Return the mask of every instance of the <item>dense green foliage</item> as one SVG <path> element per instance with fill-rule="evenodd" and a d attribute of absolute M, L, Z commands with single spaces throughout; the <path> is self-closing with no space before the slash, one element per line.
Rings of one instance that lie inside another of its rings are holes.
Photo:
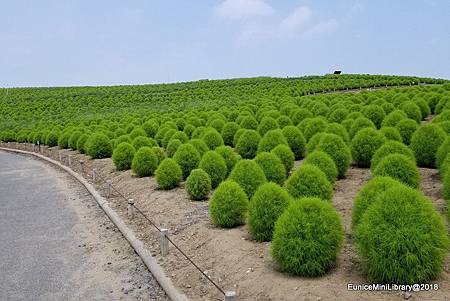
<path fill-rule="evenodd" d="M 308 164 L 303 164 L 288 178 L 285 184 L 285 187 L 289 193 L 293 198 L 310 197 L 317 197 L 324 200 L 331 201 L 333 190 L 332 186 L 321 169 L 320 169 L 314 165 Z"/>
<path fill-rule="evenodd" d="M 190 199 L 198 201 L 206 199 L 206 198 L 212 187 L 211 183 L 211 179 L 208 173 L 201 169 L 195 169 L 191 171 L 191 172 L 186 181 L 186 191 L 188 194 Z"/>
<path fill-rule="evenodd" d="M 183 179 L 186 179 L 189 175 L 191 171 L 197 167 L 199 163 L 201 158 L 198 152 L 194 146 L 190 144 L 184 144 L 179 146 L 173 157 L 173 158 L 178 164 L 181 167 Z"/>
<path fill-rule="evenodd" d="M 126 170 L 131 168 L 132 161 L 136 151 L 134 147 L 130 144 L 126 142 L 122 142 L 115 148 L 112 155 L 112 159 L 117 170 Z"/>
<path fill-rule="evenodd" d="M 159 163 L 157 155 L 156 156 L 155 152 L 153 148 L 143 146 L 136 152 L 132 161 L 131 167 L 134 173 L 139 177 L 144 177 L 153 175 L 157 168 Z"/>
<path fill-rule="evenodd" d="M 198 168 L 203 170 L 210 176 L 211 184 L 212 188 L 216 188 L 219 184 L 221 182 L 227 177 L 228 171 L 225 159 L 221 155 L 214 151 L 207 151 L 202 157 L 198 166 Z"/>
<path fill-rule="evenodd" d="M 229 179 L 239 184 L 243 189 L 249 199 L 251 198 L 258 188 L 261 185 L 267 181 L 264 172 L 256 162 L 252 160 L 243 159 L 238 162 L 230 174 Z"/>
<path fill-rule="evenodd" d="M 217 227 L 230 228 L 243 224 L 247 215 L 248 205 L 249 202 L 246 194 L 238 183 L 231 181 L 223 181 L 213 194 L 209 203 L 209 210 L 212 221 Z"/>
<path fill-rule="evenodd" d="M 337 256 L 342 245 L 343 237 L 343 228 L 338 214 L 331 204 L 318 198 L 304 198 L 292 203 L 279 218 L 275 225 L 271 252 L 274 259 L 282 270 L 291 274 L 311 277 L 323 275 L 336 265 Z"/>
<path fill-rule="evenodd" d="M 375 201 L 376 197 L 386 190 L 391 188 L 397 185 L 401 185 L 401 183 L 395 180 L 390 177 L 374 177 L 361 188 L 358 193 L 355 199 L 352 211 L 352 226 L 354 227 L 358 224 L 362 216 L 368 207 Z"/>
<path fill-rule="evenodd" d="M 311 164 L 317 166 L 324 173 L 331 184 L 334 184 L 337 178 L 338 173 L 337 168 L 332 158 L 326 153 L 322 151 L 317 150 L 308 154 L 304 162 L 306 164 Z"/>
<path fill-rule="evenodd" d="M 183 172 L 181 168 L 176 161 L 170 158 L 165 158 L 159 165 L 155 173 L 156 175 L 156 180 L 160 188 L 164 190 L 169 190 L 174 188 L 178 186 L 182 180 Z"/>
<path fill-rule="evenodd" d="M 380 161 L 385 157 L 391 154 L 401 154 L 406 156 L 411 159 L 411 161 L 415 162 L 415 158 L 413 153 L 412 150 L 402 143 L 401 142 L 393 141 L 387 141 L 376 151 L 372 158 L 371 163 L 371 170 L 373 171 Z"/>
<path fill-rule="evenodd" d="M 388 155 L 381 160 L 377 165 L 373 171 L 374 176 L 387 176 L 399 181 L 413 188 L 419 189 L 420 179 L 419 171 L 416 166 L 414 161 L 410 158 L 402 154 L 395 153 Z"/>
<path fill-rule="evenodd" d="M 435 278 L 442 270 L 449 243 L 446 227 L 443 220 L 430 201 L 419 192 L 404 186 L 395 186 L 380 194 L 372 205 L 368 207 L 356 229 L 356 239 L 358 250 L 362 259 L 365 272 L 372 281 L 379 283 L 402 283 L 406 284 L 425 283 Z"/>
<path fill-rule="evenodd" d="M 254 240 L 261 241 L 270 241 L 272 238 L 274 225 L 278 218 L 288 206 L 290 202 L 290 197 L 286 191 L 277 184 L 268 182 L 260 186 L 250 201 L 248 221 L 250 232 Z"/>
<path fill-rule="evenodd" d="M 371 163 L 372 158 L 376 151 L 382 146 L 385 141 L 384 135 L 380 132 L 374 129 L 370 128 L 366 128 L 361 130 L 356 134 L 352 140 L 351 145 L 351 150 L 353 159 L 358 167 L 369 167 Z"/>
<path fill-rule="evenodd" d="M 266 152 L 261 152 L 263 153 L 258 154 L 254 160 L 260 166 L 264 173 L 266 177 L 267 181 L 276 183 L 280 185 L 283 185 L 286 178 L 286 171 L 285 167 L 279 157 L 275 154 Z"/>
<path fill-rule="evenodd" d="M 436 155 L 438 148 L 442 145 L 448 135 L 441 128 L 434 124 L 428 124 L 422 126 L 412 135 L 411 140 L 411 148 L 416 158 L 417 164 L 422 167 L 435 167 L 436 161 Z"/>
<path fill-rule="evenodd" d="M 112 147 L 109 138 L 105 135 L 101 133 L 93 133 L 87 140 L 84 146 L 85 152 L 91 157 L 95 159 L 107 158 L 111 156 L 112 152 Z"/>

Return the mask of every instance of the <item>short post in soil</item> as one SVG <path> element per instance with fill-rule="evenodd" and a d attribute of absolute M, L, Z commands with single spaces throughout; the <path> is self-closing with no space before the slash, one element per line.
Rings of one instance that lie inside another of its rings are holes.
<path fill-rule="evenodd" d="M 112 183 L 111 180 L 107 180 L 106 183 L 106 192 L 107 198 L 110 198 L 111 194 L 111 187 Z"/>
<path fill-rule="evenodd" d="M 227 301 L 237 301 L 238 299 L 236 292 L 232 291 L 227 291 L 226 293 L 225 291 L 225 296 L 224 300 Z"/>
<path fill-rule="evenodd" d="M 84 171 L 84 162 L 85 161 L 81 160 L 80 161 L 81 175 L 83 175 Z"/>
<path fill-rule="evenodd" d="M 93 168 L 92 173 L 92 179 L 95 184 L 96 181 L 96 170 L 97 169 Z"/>
<path fill-rule="evenodd" d="M 69 154 L 68 159 L 68 166 L 70 167 L 72 162 L 71 161 L 71 157 Z"/>
<path fill-rule="evenodd" d="M 161 255 L 163 256 L 167 256 L 169 252 L 169 242 L 167 238 L 168 234 L 168 229 L 161 229 L 160 236 L 160 243 Z"/>
<path fill-rule="evenodd" d="M 128 216 L 130 219 L 133 219 L 134 215 L 134 199 L 128 199 L 128 204 L 127 208 Z"/>
<path fill-rule="evenodd" d="M 62 155 L 61 151 L 58 151 L 59 157 L 59 161 L 62 162 Z"/>

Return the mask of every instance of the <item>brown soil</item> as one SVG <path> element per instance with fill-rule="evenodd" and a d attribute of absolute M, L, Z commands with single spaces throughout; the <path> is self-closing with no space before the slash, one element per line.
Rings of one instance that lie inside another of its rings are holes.
<path fill-rule="evenodd" d="M 193 202 L 188 199 L 183 187 L 168 191 L 159 191 L 154 178 L 135 178 L 130 171 L 116 172 L 110 159 L 92 160 L 75 152 L 64 150 L 63 154 L 73 156 L 73 169 L 80 171 L 79 159 L 85 161 L 84 169 L 90 172 L 84 176 L 91 180 L 91 169 L 96 168 L 103 178 L 112 180 L 114 186 L 127 198 L 133 198 L 137 206 L 158 225 L 169 229 L 170 236 L 205 272 L 225 290 L 236 290 L 240 300 L 424 300 L 448 300 L 450 296 L 450 258 L 447 258 L 444 271 L 436 281 L 441 286 L 438 291 L 412 293 L 396 292 L 356 292 L 347 290 L 347 283 L 360 284 L 368 282 L 363 273 L 353 245 L 350 226 L 352 204 L 357 191 L 370 177 L 370 170 L 352 167 L 348 170 L 347 177 L 336 182 L 333 203 L 342 218 L 346 235 L 345 242 L 338 259 L 337 267 L 321 278 L 292 277 L 278 272 L 270 256 L 270 243 L 258 243 L 251 240 L 246 226 L 227 230 L 215 228 L 208 219 L 208 202 Z M 116 194 L 109 201 L 111 205 L 122 217 L 145 243 L 177 286 L 193 300 L 223 300 L 221 293 L 204 278 L 175 248 L 171 247 L 169 256 L 162 258 L 159 253 L 158 244 L 158 233 L 146 220 L 139 216 L 130 221 L 126 214 L 126 201 Z M 444 203 L 441 197 L 441 186 L 436 169 L 420 169 L 422 180 L 421 190 L 433 201 L 439 211 L 443 211 Z M 58 159 L 58 150 L 52 150 L 51 157 Z M 102 187 L 98 181 L 97 189 L 102 193 Z"/>

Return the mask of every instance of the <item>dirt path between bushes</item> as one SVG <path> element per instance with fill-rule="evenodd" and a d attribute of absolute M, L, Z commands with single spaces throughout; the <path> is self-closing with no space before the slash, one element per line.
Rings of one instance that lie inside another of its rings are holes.
<path fill-rule="evenodd" d="M 347 177 L 336 182 L 333 203 L 342 217 L 346 235 L 345 242 L 338 259 L 337 267 L 321 278 L 292 277 L 278 272 L 270 257 L 270 243 L 258 243 L 251 240 L 246 226 L 227 230 L 215 228 L 209 221 L 207 202 L 193 202 L 188 200 L 183 186 L 170 191 L 157 191 L 157 185 L 154 178 L 136 178 L 128 171 L 116 171 L 110 159 L 94 160 L 73 151 L 63 150 L 62 154 L 73 156 L 73 169 L 80 172 L 78 161 L 83 159 L 86 170 L 91 171 L 94 167 L 101 176 L 112 181 L 113 185 L 128 198 L 133 198 L 137 206 L 160 226 L 168 228 L 172 238 L 205 272 L 225 290 L 234 290 L 238 292 L 239 300 L 407 300 L 447 300 L 450 289 L 450 258 L 447 258 L 444 271 L 436 282 L 440 284 L 439 291 L 414 293 L 392 292 L 356 292 L 347 290 L 347 283 L 359 284 L 368 282 L 361 271 L 360 263 L 354 248 L 350 229 L 352 204 L 357 191 L 370 177 L 370 170 L 352 167 L 347 171 Z M 158 260 L 174 283 L 193 300 L 222 300 L 223 296 L 189 263 L 172 247 L 169 256 L 163 258 L 159 256 L 158 234 L 147 221 L 139 217 L 129 221 L 126 215 L 126 201 L 114 194 L 110 201 L 111 205 L 146 244 L 147 247 Z M 421 189 L 435 203 L 437 208 L 442 212 L 444 202 L 441 197 L 441 184 L 436 170 L 420 168 L 422 179 Z M 52 152 L 54 160 L 58 158 L 58 150 Z M 97 181 L 97 189 L 102 192 L 103 186 Z M 91 174 L 85 173 L 85 177 L 91 179 Z"/>

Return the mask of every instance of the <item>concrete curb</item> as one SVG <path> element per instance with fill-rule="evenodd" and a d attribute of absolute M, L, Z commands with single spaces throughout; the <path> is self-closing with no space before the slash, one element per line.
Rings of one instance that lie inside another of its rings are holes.
<path fill-rule="evenodd" d="M 108 202 L 95 190 L 94 186 L 89 183 L 80 175 L 69 168 L 63 165 L 59 162 L 44 156 L 40 154 L 26 151 L 0 147 L 0 150 L 16 153 L 31 155 L 57 166 L 71 175 L 77 180 L 86 188 L 106 214 L 119 230 L 140 257 L 167 295 L 172 301 L 188 301 L 189 299 L 183 294 L 178 291 L 171 281 L 166 275 L 161 267 L 152 255 L 145 247 L 142 241 L 138 239 L 134 233 L 108 204 Z"/>

